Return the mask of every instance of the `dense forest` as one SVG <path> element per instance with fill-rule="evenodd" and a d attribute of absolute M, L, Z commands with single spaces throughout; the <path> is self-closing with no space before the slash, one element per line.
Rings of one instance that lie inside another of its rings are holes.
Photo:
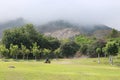
<path fill-rule="evenodd" d="M 50 36 L 46 36 L 38 31 L 34 26 L 35 25 L 30 24 L 26 24 L 26 25 L 19 27 L 15 27 L 10 29 L 6 29 L 3 33 L 3 35 L 0 46 L 0 57 L 2 58 L 6 58 L 23 59 L 37 59 L 35 60 L 46 58 L 66 58 L 79 57 L 82 55 L 84 55 L 90 57 L 96 57 L 100 58 L 101 57 L 105 57 L 109 56 L 111 61 L 112 61 L 112 56 L 117 55 L 119 55 L 120 51 L 120 34 L 118 30 L 112 29 L 111 33 L 105 38 L 101 39 L 98 39 L 92 36 L 81 35 L 77 35 L 74 37 L 69 39 L 65 39 L 59 40 L 56 38 Z"/>

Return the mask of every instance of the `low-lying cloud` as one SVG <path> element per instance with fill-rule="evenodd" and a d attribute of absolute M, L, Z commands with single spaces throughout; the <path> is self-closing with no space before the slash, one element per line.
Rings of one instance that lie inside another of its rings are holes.
<path fill-rule="evenodd" d="M 2 22 L 8 20 L 14 19 L 20 17 L 22 17 L 35 23 L 38 24 L 46 23 L 46 22 L 54 20 L 58 20 L 60 19 L 72 21 L 78 23 L 95 23 L 104 24 L 120 30 L 119 25 L 120 25 L 119 20 L 120 22 L 120 0 L 1 0 L 0 3 L 0 22 Z"/>

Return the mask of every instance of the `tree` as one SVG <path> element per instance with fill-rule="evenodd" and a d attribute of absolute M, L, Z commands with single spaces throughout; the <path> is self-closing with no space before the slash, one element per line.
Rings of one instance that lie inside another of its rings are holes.
<path fill-rule="evenodd" d="M 33 44 L 32 51 L 34 57 L 35 55 L 35 60 L 37 60 L 37 58 L 40 54 L 41 50 L 38 49 L 41 47 L 38 46 L 36 42 L 34 43 Z"/>
<path fill-rule="evenodd" d="M 67 57 L 73 57 L 78 50 L 79 50 L 80 46 L 74 42 L 72 41 L 65 43 L 61 45 L 61 48 L 60 46 L 62 56 L 69 58 Z"/>
<path fill-rule="evenodd" d="M 59 57 L 61 52 L 60 48 L 59 48 L 55 50 L 54 49 L 54 53 L 57 59 Z"/>
<path fill-rule="evenodd" d="M 58 39 L 51 37 L 46 36 L 45 38 L 44 36 L 45 40 L 44 42 L 46 42 L 44 46 L 44 48 L 45 48 L 49 49 L 53 51 L 58 48 L 60 47 L 60 43 Z M 40 44 L 41 44 L 41 43 L 40 42 Z"/>
<path fill-rule="evenodd" d="M 11 56 L 16 57 L 16 60 L 19 53 L 19 50 L 18 45 L 15 45 L 11 44 L 10 47 L 10 52 Z"/>
<path fill-rule="evenodd" d="M 49 49 L 44 48 L 43 51 L 44 55 L 47 57 L 49 57 L 51 50 Z"/>
<path fill-rule="evenodd" d="M 87 48 L 88 52 L 88 55 L 91 57 L 97 57 L 98 55 L 96 53 L 96 49 L 99 48 L 100 48 L 101 51 L 100 56 L 104 56 L 105 55 L 101 53 L 103 53 L 102 48 L 106 45 L 106 41 L 101 39 L 99 39 L 95 41 L 88 45 L 88 50 Z"/>
<path fill-rule="evenodd" d="M 106 47 L 106 51 L 109 56 L 109 60 L 112 66 L 113 64 L 113 58 L 111 58 L 115 55 L 117 55 L 118 51 L 118 44 L 114 41 L 109 41 L 111 42 L 107 42 L 105 49 Z"/>
<path fill-rule="evenodd" d="M 112 31 L 110 35 L 111 38 L 117 38 L 119 35 L 118 31 L 116 29 L 112 29 Z"/>
<path fill-rule="evenodd" d="M 98 64 L 100 64 L 100 56 L 101 50 L 102 49 L 98 48 L 97 47 L 96 52 L 98 55 Z"/>
<path fill-rule="evenodd" d="M 94 41 L 90 38 L 84 35 L 80 35 L 75 37 L 75 42 L 80 45 L 83 44 L 89 44 L 93 42 Z"/>
<path fill-rule="evenodd" d="M 21 46 L 21 52 L 23 56 L 23 59 L 25 59 L 25 55 L 27 54 L 26 51 L 27 47 L 26 49 L 26 45 L 25 47 L 22 43 Z"/>
<path fill-rule="evenodd" d="M 88 45 L 87 44 L 83 44 L 82 46 L 81 44 L 80 51 L 82 54 L 87 54 Z"/>
<path fill-rule="evenodd" d="M 8 57 L 9 53 L 9 51 L 4 45 L 0 45 L 0 57 Z"/>
<path fill-rule="evenodd" d="M 33 45 L 31 44 L 34 43 L 38 41 L 39 35 L 40 33 L 37 32 L 37 30 L 35 30 L 34 26 L 32 24 L 28 24 L 20 27 L 16 27 L 11 29 L 5 30 L 3 33 L 3 37 L 2 39 L 3 45 L 4 43 L 7 48 L 10 48 L 10 44 L 17 45 L 18 45 L 19 49 L 21 47 L 21 43 L 27 47 L 27 48 L 31 48 L 29 47 Z"/>
<path fill-rule="evenodd" d="M 30 50 L 28 49 L 26 49 L 25 52 L 27 56 L 27 60 L 28 60 L 28 56 L 30 52 Z"/>
<path fill-rule="evenodd" d="M 107 57 L 106 48 L 107 47 L 103 47 L 102 49 L 104 53 L 105 57 Z"/>

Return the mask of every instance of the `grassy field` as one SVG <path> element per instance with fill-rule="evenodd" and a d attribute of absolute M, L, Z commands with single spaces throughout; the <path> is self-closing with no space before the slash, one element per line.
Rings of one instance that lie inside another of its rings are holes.
<path fill-rule="evenodd" d="M 52 63 L 50 64 L 45 64 L 43 60 L 37 62 L 33 60 L 25 61 L 21 60 L 15 61 L 10 59 L 6 62 L 2 60 L 0 60 L 0 80 L 120 80 L 120 59 L 114 59 L 114 65 L 112 65 L 108 64 L 108 59 L 106 58 L 102 58 L 101 60 L 101 64 L 97 64 L 97 58 L 84 58 L 80 59 L 66 59 L 52 60 Z M 10 68 L 10 66 L 14 66 L 16 68 Z"/>

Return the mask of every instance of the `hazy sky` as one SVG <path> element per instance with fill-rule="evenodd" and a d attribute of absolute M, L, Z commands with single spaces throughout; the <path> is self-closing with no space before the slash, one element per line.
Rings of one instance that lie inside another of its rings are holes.
<path fill-rule="evenodd" d="M 0 0 L 0 22 L 2 22 L 8 20 L 14 19 L 20 17 L 22 17 L 28 20 L 33 21 L 40 24 L 53 20 L 63 19 L 73 21 L 79 23 L 98 23 L 107 25 L 115 28 L 120 30 L 120 0 Z"/>

